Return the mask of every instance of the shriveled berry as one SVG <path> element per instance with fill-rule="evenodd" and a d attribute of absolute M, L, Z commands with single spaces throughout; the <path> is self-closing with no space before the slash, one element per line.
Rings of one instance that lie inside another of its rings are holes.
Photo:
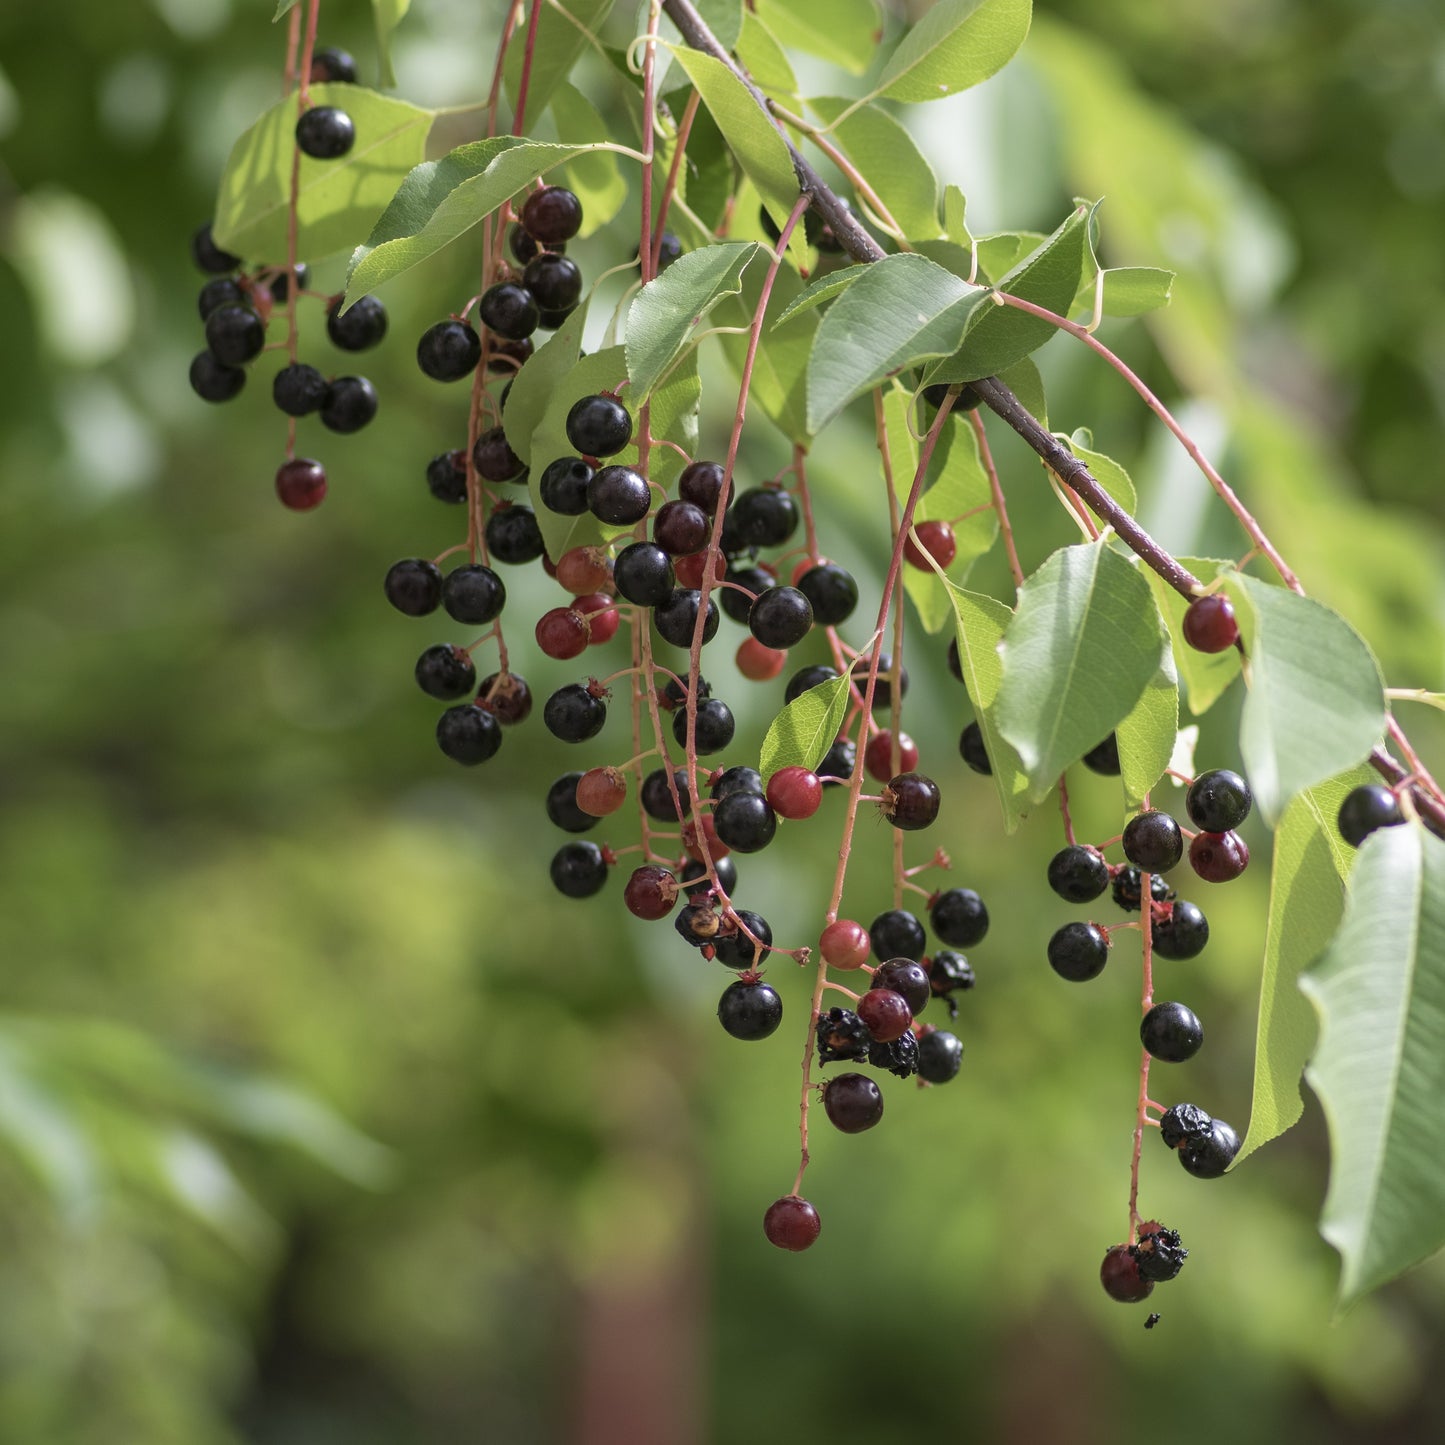
<path fill-rule="evenodd" d="M 1117 906 L 1127 911 L 1139 911 L 1142 899 L 1142 876 L 1139 870 L 1131 866 L 1123 866 L 1113 872 L 1111 895 Z M 1151 875 L 1151 899 L 1155 902 L 1171 901 L 1176 895 L 1162 875 L 1155 873 Z"/>
<path fill-rule="evenodd" d="M 1212 1132 L 1213 1120 L 1205 1111 L 1189 1103 L 1183 1103 L 1170 1107 L 1160 1119 L 1161 1137 L 1168 1148 L 1177 1149 L 1189 1141 L 1207 1139 Z"/>
<path fill-rule="evenodd" d="M 631 440 L 633 431 L 632 417 L 616 396 L 598 394 L 581 398 L 570 408 L 565 425 L 566 434 L 571 445 L 584 457 L 607 457 L 623 450 Z"/>
<path fill-rule="evenodd" d="M 1239 632 L 1233 606 L 1228 597 L 1221 593 L 1214 593 L 1194 599 L 1185 610 L 1182 625 L 1183 636 L 1187 644 L 1196 651 L 1208 654 L 1220 653 L 1235 645 Z"/>
<path fill-rule="evenodd" d="M 493 715 L 502 726 L 509 727 L 525 721 L 532 711 L 533 701 L 531 690 L 525 679 L 515 673 L 509 671 L 490 674 L 479 683 L 475 704 Z"/>
<path fill-rule="evenodd" d="M 868 1045 L 867 1062 L 871 1067 L 884 1070 L 901 1078 L 909 1078 L 919 1072 L 919 1044 L 912 1031 L 906 1031 L 897 1038 L 885 1041 L 874 1040 Z"/>
<path fill-rule="evenodd" d="M 1071 982 L 1082 982 L 1092 980 L 1102 972 L 1108 961 L 1109 939 L 1102 929 L 1093 923 L 1071 922 L 1058 929 L 1051 937 L 1048 946 L 1048 962 L 1059 976 Z"/>
<path fill-rule="evenodd" d="M 903 996 L 891 989 L 873 987 L 861 995 L 856 1010 L 874 1039 L 885 1042 L 899 1037 L 912 1024 L 912 1012 Z"/>
<path fill-rule="evenodd" d="M 1207 882 L 1220 883 L 1229 882 L 1241 875 L 1249 863 L 1249 848 L 1236 832 L 1213 833 L 1200 831 L 1190 842 L 1189 853 L 1190 865 L 1198 876 Z"/>
<path fill-rule="evenodd" d="M 1197 1053 L 1203 1042 L 1203 1030 L 1197 1016 L 1185 1005 L 1176 1001 L 1156 1004 L 1145 1014 L 1140 1027 L 1140 1037 L 1145 1050 L 1156 1060 L 1177 1063 L 1186 1061 Z"/>
<path fill-rule="evenodd" d="M 954 992 L 971 990 L 976 982 L 973 968 L 963 955 L 951 950 L 938 950 L 927 963 L 931 990 L 934 995 L 948 999 L 951 1018 L 957 1016 L 957 1008 L 951 996 Z"/>
<path fill-rule="evenodd" d="M 824 1085 L 822 1097 L 825 1111 L 831 1123 L 842 1132 L 851 1134 L 863 1132 L 873 1127 L 882 1119 L 884 1103 L 882 1093 L 872 1079 L 858 1073 L 845 1073 L 832 1078 Z"/>
<path fill-rule="evenodd" d="M 1109 867 L 1097 849 L 1080 845 L 1070 845 L 1057 853 L 1048 865 L 1048 884 L 1055 893 L 1066 901 L 1077 904 L 1088 903 L 1100 897 L 1108 890 L 1110 881 Z"/>
<path fill-rule="evenodd" d="M 992 766 L 986 748 L 980 723 L 975 720 L 965 726 L 960 736 L 959 745 L 960 754 L 965 763 L 974 771 L 984 775 L 992 775 Z"/>
<path fill-rule="evenodd" d="M 922 924 L 914 914 L 902 909 L 895 909 L 879 914 L 867 930 L 873 952 L 879 959 L 903 958 L 921 960 L 926 948 L 926 935 Z"/>
<path fill-rule="evenodd" d="M 766 795 L 768 802 L 779 815 L 788 819 L 799 820 L 811 817 L 822 803 L 822 783 L 814 772 L 800 765 L 779 769 L 768 781 Z"/>
<path fill-rule="evenodd" d="M 554 855 L 550 867 L 551 880 L 559 892 L 570 898 L 583 898 L 595 895 L 604 887 L 607 880 L 608 868 L 601 848 L 588 840 L 564 844 Z"/>
<path fill-rule="evenodd" d="M 746 1041 L 757 1041 L 770 1036 L 780 1025 L 783 1011 L 781 998 L 771 986 L 761 980 L 750 982 L 739 980 L 729 985 L 722 995 L 718 1007 L 718 1017 L 724 1029 L 730 1036 Z"/>
<path fill-rule="evenodd" d="M 1185 900 L 1177 899 L 1171 901 L 1161 913 L 1152 920 L 1151 945 L 1154 952 L 1163 957 L 1178 961 L 1196 957 L 1208 943 L 1209 925 L 1203 912 L 1195 905 Z"/>
<path fill-rule="evenodd" d="M 1142 870 L 1152 873 L 1169 871 L 1179 863 L 1183 852 L 1183 838 L 1178 824 L 1171 815 L 1159 810 L 1146 810 L 1134 816 L 1124 828 L 1122 845 L 1129 862 Z"/>
<path fill-rule="evenodd" d="M 1237 773 L 1227 769 L 1216 769 L 1199 774 L 1190 786 L 1186 798 L 1188 816 L 1197 828 L 1210 832 L 1224 832 L 1236 829 L 1245 821 L 1252 808 L 1252 793 L 1245 779 Z"/>
<path fill-rule="evenodd" d="M 775 1201 L 764 1214 L 764 1233 L 768 1241 L 776 1247 L 794 1252 L 800 1252 L 810 1247 L 818 1238 L 821 1226 L 817 1211 L 809 1202 L 795 1195 L 790 1195 Z"/>
<path fill-rule="evenodd" d="M 1358 848 L 1369 834 L 1383 827 L 1397 826 L 1404 821 L 1397 798 L 1389 789 L 1381 785 L 1363 785 L 1349 792 L 1340 805 L 1337 821 L 1341 835 L 1347 843 Z"/>
<path fill-rule="evenodd" d="M 924 1009 L 932 995 L 928 974 L 921 963 L 909 958 L 901 957 L 888 960 L 877 967 L 872 977 L 872 988 L 891 990 L 902 997 L 914 1017 Z"/>
<path fill-rule="evenodd" d="M 685 906 L 678 914 L 674 921 L 674 929 L 682 939 L 693 947 L 699 949 L 712 946 L 721 925 L 720 915 L 706 898 L 699 902 Z"/>
<path fill-rule="evenodd" d="M 395 609 L 409 616 L 423 616 L 435 611 L 441 602 L 443 582 L 440 571 L 433 562 L 423 559 L 405 559 L 395 563 L 389 570 L 384 581 L 384 591 L 387 599 Z"/>
<path fill-rule="evenodd" d="M 1161 1226 L 1150 1228 L 1154 1221 L 1142 1225 L 1138 1242 L 1132 1248 L 1141 1277 L 1154 1283 L 1167 1282 L 1177 1277 L 1188 1255 L 1178 1232 Z"/>
<path fill-rule="evenodd" d="M 457 381 L 473 373 L 481 359 L 481 341 L 479 335 L 469 324 L 454 318 L 434 324 L 424 333 L 418 342 L 417 353 L 418 364 L 423 373 L 434 380 L 445 382 Z"/>
<path fill-rule="evenodd" d="M 1215 1117 L 1208 1137 L 1187 1140 L 1179 1151 L 1180 1162 L 1185 1171 L 1198 1178 L 1218 1178 L 1225 1174 L 1238 1152 L 1240 1143 L 1237 1133 L 1231 1125 Z"/>
<path fill-rule="evenodd" d="M 825 927 L 820 937 L 820 952 L 828 966 L 843 970 L 857 969 L 865 963 L 870 955 L 871 945 L 868 931 L 859 923 L 853 920 L 840 919 Z"/>
<path fill-rule="evenodd" d="M 953 888 L 937 894 L 930 903 L 930 921 L 935 935 L 942 941 L 957 947 L 968 947 L 982 941 L 989 929 L 989 915 L 983 900 L 973 889 Z"/>
<path fill-rule="evenodd" d="M 495 717 L 472 704 L 463 704 L 447 708 L 438 720 L 436 731 L 437 742 L 442 752 L 456 762 L 469 766 L 480 764 L 495 755 L 501 743 L 501 729 Z"/>
<path fill-rule="evenodd" d="M 295 458 L 284 463 L 278 470 L 275 477 L 275 487 L 279 500 L 289 509 L 301 511 L 312 509 L 321 503 L 327 493 L 327 480 L 324 468 L 318 461 L 305 458 Z"/>
<path fill-rule="evenodd" d="M 821 1064 L 840 1061 L 861 1063 L 867 1059 L 872 1038 L 866 1027 L 856 1013 L 848 1009 L 836 1006 L 820 1012 L 815 1032 L 818 1059 Z"/>
<path fill-rule="evenodd" d="M 447 642 L 427 648 L 418 659 L 414 671 L 417 685 L 430 696 L 447 701 L 458 699 L 474 690 L 476 683 L 476 672 L 471 659 L 465 651 Z"/>
<path fill-rule="evenodd" d="M 1104 1289 L 1111 1299 L 1123 1303 L 1137 1303 L 1147 1298 L 1154 1290 L 1154 1283 L 1140 1274 L 1137 1260 L 1127 1244 L 1119 1244 L 1107 1250 L 1100 1269 L 1100 1278 Z"/>
<path fill-rule="evenodd" d="M 918 1075 L 929 1083 L 937 1085 L 951 1081 L 960 1071 L 963 1049 L 963 1045 L 956 1035 L 944 1030 L 931 1030 L 923 1035 L 918 1044 Z"/>

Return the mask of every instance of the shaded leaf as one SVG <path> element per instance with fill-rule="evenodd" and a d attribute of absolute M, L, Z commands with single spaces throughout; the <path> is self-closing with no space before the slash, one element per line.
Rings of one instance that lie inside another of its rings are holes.
<path fill-rule="evenodd" d="M 833 745 L 847 709 L 852 675 L 846 673 L 807 690 L 784 707 L 769 726 L 762 745 L 759 767 L 765 782 L 778 770 L 792 765 L 815 769 Z"/>
<path fill-rule="evenodd" d="M 780 313 L 770 329 L 775 330 L 794 317 L 812 310 L 844 291 L 870 269 L 870 264 L 864 263 L 841 268 L 817 278 L 801 288 Z"/>
<path fill-rule="evenodd" d="M 1189 647 L 1183 638 L 1182 623 L 1188 602 L 1151 570 L 1145 574 L 1169 629 L 1179 673 L 1186 690 L 1190 711 L 1197 716 L 1206 712 L 1225 691 L 1242 669 L 1238 649 L 1231 648 L 1222 653 L 1206 654 Z M 1235 565 L 1229 561 L 1180 556 L 1176 559 L 1193 574 L 1207 582 Z"/>
<path fill-rule="evenodd" d="M 782 43 L 835 64 L 855 75 L 861 75 L 872 61 L 881 37 L 881 18 L 876 0 L 757 0 L 757 14 Z"/>
<path fill-rule="evenodd" d="M 371 0 L 376 33 L 380 73 L 380 84 L 389 88 L 395 86 L 396 80 L 391 61 L 391 42 L 392 34 L 409 9 L 410 0 Z"/>
<path fill-rule="evenodd" d="M 749 404 L 760 408 L 791 442 L 804 444 L 809 438 L 806 415 L 806 368 L 817 326 L 817 316 L 804 316 L 783 332 L 769 335 L 756 353 Z M 759 265 L 744 273 L 741 296 L 727 299 L 717 312 L 718 321 L 727 324 L 747 327 L 757 312 L 764 272 Z M 770 308 L 785 312 L 804 290 L 795 272 L 783 267 L 776 276 L 770 300 Z M 746 334 L 721 335 L 722 348 L 736 374 L 741 375 L 748 342 Z"/>
<path fill-rule="evenodd" d="M 619 213 L 627 199 L 628 187 L 615 153 L 590 148 L 563 165 L 559 181 L 573 191 L 582 203 L 583 219 L 577 236 L 582 240 L 606 227 Z M 568 144 L 586 145 L 607 134 L 606 123 L 592 102 L 573 85 L 563 80 L 556 88 L 550 107 L 559 140 Z"/>
<path fill-rule="evenodd" d="M 739 62 L 763 92 L 795 111 L 801 106 L 797 79 L 786 54 L 770 27 L 755 14 L 745 11 L 742 31 L 735 49 Z"/>
<path fill-rule="evenodd" d="M 940 0 L 903 38 L 884 67 L 873 93 L 905 101 L 926 101 L 941 98 L 976 85 L 1001 69 L 1021 46 L 1027 34 L 1031 16 L 1031 0 Z"/>
<path fill-rule="evenodd" d="M 1115 729 L 1126 807 L 1135 808 L 1158 782 L 1174 755 L 1178 733 L 1178 681 L 1171 647 L 1161 625 L 1160 642 L 1162 652 L 1158 669 L 1134 707 Z"/>
<path fill-rule="evenodd" d="M 534 434 L 546 410 L 556 386 L 577 364 L 591 297 L 589 293 L 556 332 L 533 353 L 513 379 L 502 421 L 509 445 L 522 460 L 531 467 Z M 539 484 L 546 462 L 541 462 L 528 480 Z M 534 485 L 533 504 L 539 515 L 543 509 Z M 548 456 L 547 463 L 557 458 Z"/>
<path fill-rule="evenodd" d="M 527 114 L 540 114 L 550 101 L 557 86 L 569 76 L 578 58 L 589 45 L 588 33 L 595 36 L 613 8 L 614 0 L 556 0 L 541 7 L 527 91 Z M 519 43 L 509 46 L 504 63 L 505 92 L 515 107 L 526 46 Z"/>
<path fill-rule="evenodd" d="M 1170 302 L 1176 273 L 1158 268 L 1144 267 L 1109 268 L 1103 271 L 1103 315 L 1118 318 L 1138 316 L 1166 306 Z M 1097 275 L 1087 278 L 1081 286 L 1071 311 L 1085 310 L 1092 316 L 1096 303 Z"/>

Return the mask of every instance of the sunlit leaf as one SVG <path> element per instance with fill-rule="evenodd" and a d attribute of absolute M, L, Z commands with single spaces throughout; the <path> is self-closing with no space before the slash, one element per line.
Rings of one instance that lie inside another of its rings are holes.
<path fill-rule="evenodd" d="M 782 768 L 796 766 L 814 769 L 833 745 L 847 709 L 852 674 L 845 673 L 804 692 L 784 707 L 769 726 L 762 745 L 759 767 L 765 781 Z"/>
<path fill-rule="evenodd" d="M 409 9 L 410 0 L 372 0 L 380 69 L 380 83 L 387 88 L 395 86 L 396 82 L 391 60 L 391 41 L 393 33 Z"/>
<path fill-rule="evenodd" d="M 1162 650 L 1159 668 L 1128 715 L 1115 728 L 1126 807 L 1135 809 L 1158 782 L 1171 761 L 1175 748 L 1178 730 L 1178 683 L 1172 651 L 1161 626 L 1160 641 Z"/>
<path fill-rule="evenodd" d="M 1031 0 L 940 0 L 903 38 L 883 68 L 874 93 L 905 101 L 926 101 L 942 98 L 980 83 L 1001 69 L 1021 46 L 1027 34 L 1031 16 Z"/>
<path fill-rule="evenodd" d="M 782 43 L 835 64 L 855 75 L 862 74 L 873 60 L 881 35 L 881 18 L 876 0 L 757 0 L 757 14 Z"/>

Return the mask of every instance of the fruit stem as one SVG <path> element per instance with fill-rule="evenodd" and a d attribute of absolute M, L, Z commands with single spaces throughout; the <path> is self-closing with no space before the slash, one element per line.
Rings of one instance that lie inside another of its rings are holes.
<path fill-rule="evenodd" d="M 655 276 L 659 269 L 662 240 L 667 213 L 675 192 L 677 180 L 692 126 L 700 104 L 700 93 L 693 88 L 686 105 L 677 133 L 674 152 L 658 206 L 658 214 L 650 242 L 652 255 L 651 274 Z"/>
<path fill-rule="evenodd" d="M 523 131 L 526 107 L 533 64 L 536 37 L 543 0 L 532 0 L 524 46 L 523 60 L 519 79 L 516 106 L 512 131 L 513 135 L 520 137 Z"/>
<path fill-rule="evenodd" d="M 997 514 L 1016 591 L 1024 584 L 1024 574 L 1019 558 L 999 476 L 987 438 L 986 430 L 976 408 L 975 409 L 969 412 L 969 419 L 975 433 L 980 457 L 989 480 L 993 507 Z"/>
<path fill-rule="evenodd" d="M 1148 1122 L 1147 1109 L 1149 1104 L 1148 1083 L 1151 1057 L 1147 1049 L 1141 1048 L 1141 1057 L 1135 1126 L 1132 1144 L 1129 1205 L 1129 1243 L 1137 1241 L 1140 1218 L 1137 1207 L 1139 1175 L 1144 1125 Z M 1152 960 L 1152 917 L 1141 918 L 1142 963 L 1141 1018 L 1153 1006 Z M 1148 901 L 1151 897 L 1152 875 L 1144 871 L 1141 875 L 1141 898 Z M 1146 797 L 1144 807 L 1150 806 Z"/>

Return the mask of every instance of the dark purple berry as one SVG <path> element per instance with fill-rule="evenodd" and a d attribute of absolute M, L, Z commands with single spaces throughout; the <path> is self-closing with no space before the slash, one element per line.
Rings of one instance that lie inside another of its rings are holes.
<path fill-rule="evenodd" d="M 661 506 L 653 519 L 653 540 L 671 556 L 692 555 L 707 546 L 711 525 L 703 510 L 690 502 L 678 500 L 668 502 Z"/>
<path fill-rule="evenodd" d="M 512 449 L 501 425 L 481 431 L 473 445 L 472 460 L 476 471 L 484 479 L 497 484 L 525 480 L 526 466 Z"/>
<path fill-rule="evenodd" d="M 521 223 L 526 232 L 537 241 L 549 247 L 568 241 L 578 234 L 583 218 L 581 202 L 573 192 L 560 186 L 549 186 L 531 193 L 523 205 L 520 214 Z"/>
<path fill-rule="evenodd" d="M 479 684 L 475 704 L 489 713 L 505 728 L 525 721 L 532 711 L 533 697 L 527 681 L 517 673 L 491 673 Z"/>
<path fill-rule="evenodd" d="M 618 594 L 625 600 L 641 606 L 654 607 L 668 599 L 675 588 L 673 568 L 667 553 L 654 542 L 634 542 L 618 552 L 614 566 L 613 578 Z"/>
<path fill-rule="evenodd" d="M 881 812 L 895 828 L 904 831 L 916 831 L 930 826 L 937 818 L 941 801 L 940 789 L 933 780 L 918 772 L 907 772 L 893 778 L 884 786 L 880 808 Z"/>
<path fill-rule="evenodd" d="M 855 1073 L 846 1073 L 830 1078 L 823 1088 L 823 1102 L 825 1111 L 831 1123 L 842 1132 L 851 1134 L 862 1132 L 876 1125 L 882 1117 L 884 1105 L 883 1096 L 876 1083 L 866 1076 Z"/>
<path fill-rule="evenodd" d="M 722 465 L 709 461 L 697 461 L 688 465 L 678 477 L 678 493 L 680 498 L 697 506 L 710 518 L 713 514 L 725 479 L 725 471 Z"/>
<path fill-rule="evenodd" d="M 819 1236 L 821 1225 L 817 1211 L 809 1202 L 795 1195 L 791 1195 L 779 1199 L 769 1206 L 764 1219 L 764 1233 L 769 1242 L 776 1247 L 793 1252 L 800 1252 L 810 1247 Z"/>
<path fill-rule="evenodd" d="M 562 845 L 553 858 L 549 869 L 552 882 L 559 892 L 570 898 L 583 898 L 596 895 L 607 882 L 608 866 L 600 847 L 590 841 L 580 840 Z"/>
<path fill-rule="evenodd" d="M 690 898 L 701 900 L 703 896 L 711 893 L 712 887 L 705 864 L 698 860 L 690 860 L 685 866 L 679 880 L 684 890 Z M 730 896 L 735 892 L 737 881 L 737 867 L 730 854 L 714 860 L 713 867 L 722 890 Z"/>
<path fill-rule="evenodd" d="M 812 608 L 814 621 L 823 626 L 836 626 L 847 620 L 855 610 L 859 597 L 857 582 L 848 571 L 833 563 L 821 563 L 809 569 L 797 581 L 797 587 L 807 598 Z"/>
<path fill-rule="evenodd" d="M 753 637 L 765 646 L 779 650 L 785 650 L 801 642 L 811 629 L 813 622 L 813 611 L 807 597 L 801 590 L 788 586 L 775 586 L 759 594 L 749 610 L 748 625 Z"/>
<path fill-rule="evenodd" d="M 777 818 L 772 808 L 761 794 L 741 791 L 731 793 L 715 806 L 713 814 L 717 836 L 728 848 L 740 853 L 754 853 L 770 844 L 776 834 Z"/>
<path fill-rule="evenodd" d="M 1189 862 L 1194 872 L 1206 882 L 1225 883 L 1238 878 L 1246 869 L 1250 856 L 1247 844 L 1233 831 L 1218 833 L 1201 831 L 1196 833 L 1189 846 Z"/>
<path fill-rule="evenodd" d="M 339 311 L 343 298 L 339 297 L 328 308 L 327 330 L 329 338 L 338 348 L 351 352 L 358 352 L 375 346 L 385 337 L 388 322 L 387 313 L 379 299 L 371 295 L 363 295 L 343 314 Z"/>
<path fill-rule="evenodd" d="M 1224 652 L 1235 645 L 1239 636 L 1237 621 L 1231 600 L 1220 592 L 1196 598 L 1186 609 L 1181 628 L 1186 643 L 1195 650 L 1207 654 Z"/>
<path fill-rule="evenodd" d="M 1167 872 L 1178 864 L 1183 855 L 1183 837 L 1178 824 L 1171 815 L 1159 810 L 1148 810 L 1138 814 L 1129 821 L 1123 832 L 1122 847 L 1129 862 L 1143 871 L 1154 873 Z"/>
<path fill-rule="evenodd" d="M 723 612 L 732 620 L 743 625 L 748 625 L 752 607 L 757 598 L 776 585 L 776 579 L 769 573 L 759 568 L 738 568 L 728 567 L 724 579 L 727 585 L 719 591 Z"/>
<path fill-rule="evenodd" d="M 563 774 L 552 783 L 546 796 L 545 805 L 548 817 L 553 824 L 569 832 L 579 833 L 587 831 L 596 825 L 600 820 L 579 807 L 576 802 L 576 785 L 583 775 L 579 770 Z"/>
<path fill-rule="evenodd" d="M 417 352 L 418 365 L 424 374 L 437 381 L 454 382 L 472 374 L 481 359 L 481 342 L 478 333 L 466 322 L 453 318 L 437 323 L 424 332 L 418 343 Z"/>
<path fill-rule="evenodd" d="M 666 823 L 677 823 L 680 819 L 668 780 L 667 769 L 656 768 L 645 777 L 639 790 L 639 798 L 643 809 L 650 818 Z M 682 817 L 686 817 L 691 811 L 689 798 L 687 774 L 680 768 L 673 775 L 679 800 L 683 809 Z"/>
<path fill-rule="evenodd" d="M 920 962 L 908 957 L 895 957 L 881 963 L 873 974 L 871 987 L 890 990 L 902 996 L 915 1017 L 924 1009 L 932 996 L 929 975 Z"/>
<path fill-rule="evenodd" d="M 304 111 L 295 127 L 296 143 L 304 154 L 316 159 L 327 160 L 337 159 L 351 151 L 355 141 L 355 126 L 349 115 L 338 107 L 317 106 Z"/>
<path fill-rule="evenodd" d="M 1101 1284 L 1110 1298 L 1123 1303 L 1137 1303 L 1148 1297 L 1154 1289 L 1154 1283 L 1140 1274 L 1137 1260 L 1127 1244 L 1119 1244 L 1106 1251 L 1100 1272 Z"/>
<path fill-rule="evenodd" d="M 449 644 L 439 644 L 428 648 L 420 656 L 415 667 L 416 682 L 427 695 L 446 701 L 456 700 L 473 691 L 476 685 L 475 668 L 469 656 L 461 649 Z"/>
<path fill-rule="evenodd" d="M 408 616 L 424 616 L 436 610 L 441 601 L 443 584 L 440 571 L 432 561 L 421 559 L 404 559 L 393 564 L 385 577 L 384 590 L 387 599 L 395 609 Z"/>
<path fill-rule="evenodd" d="M 873 921 L 868 930 L 873 956 L 885 960 L 899 958 L 907 960 L 922 960 L 926 947 L 926 936 L 923 925 L 915 915 L 903 909 L 893 909 L 880 914 Z"/>
<path fill-rule="evenodd" d="M 1102 896 L 1109 888 L 1110 874 L 1108 865 L 1096 849 L 1080 845 L 1071 845 L 1059 851 L 1049 863 L 1047 876 L 1050 888 L 1065 901 L 1077 904 L 1088 903 Z"/>
<path fill-rule="evenodd" d="M 463 765 L 472 766 L 485 762 L 495 755 L 501 743 L 501 728 L 495 716 L 472 704 L 463 704 L 446 709 L 438 720 L 436 731 L 438 745 L 446 756 Z"/>
<path fill-rule="evenodd" d="M 1059 976 L 1071 982 L 1082 982 L 1092 980 L 1102 972 L 1108 961 L 1109 939 L 1102 929 L 1093 923 L 1071 922 L 1058 929 L 1048 941 L 1048 962 Z"/>
<path fill-rule="evenodd" d="M 1140 1040 L 1152 1058 L 1166 1062 L 1177 1063 L 1187 1061 L 1197 1053 L 1203 1042 L 1202 1027 L 1196 1015 L 1182 1003 L 1171 1001 L 1155 1005 L 1145 1014 L 1140 1027 Z"/>

